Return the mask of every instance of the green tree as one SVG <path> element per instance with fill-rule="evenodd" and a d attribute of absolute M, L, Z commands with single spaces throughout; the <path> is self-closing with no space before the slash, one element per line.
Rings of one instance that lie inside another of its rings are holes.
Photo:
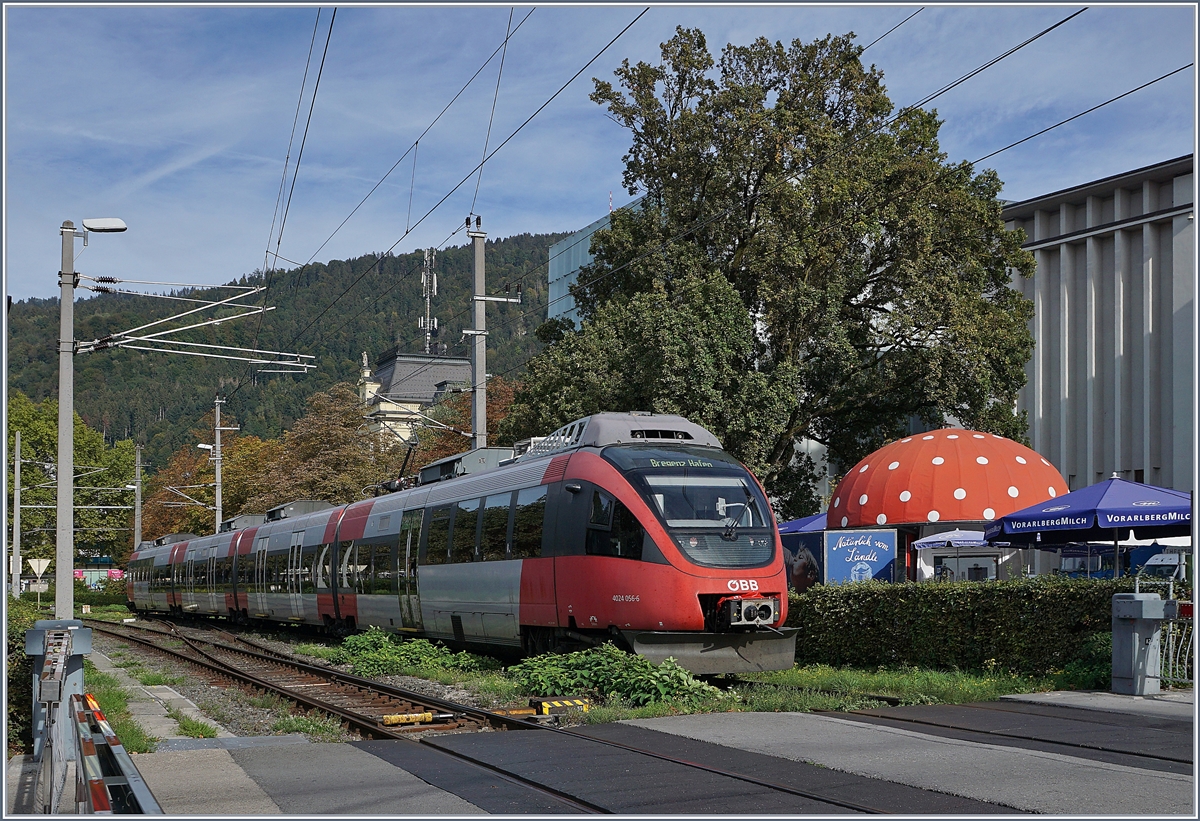
<path fill-rule="evenodd" d="M 123 489 L 133 481 L 135 449 L 132 441 L 125 440 L 109 444 L 101 432 L 87 426 L 76 413 L 74 417 L 75 510 L 74 517 L 76 554 L 81 559 L 110 555 L 119 565 L 125 561 L 132 547 L 132 510 L 94 508 L 132 506 L 133 494 Z M 55 558 L 58 401 L 48 399 L 36 404 L 20 391 L 12 391 L 8 404 L 8 453 L 13 454 L 16 430 L 22 435 L 22 494 L 21 549 L 23 558 Z M 6 467 L 8 475 L 8 534 L 12 532 L 14 472 L 11 460 Z"/>
<path fill-rule="evenodd" d="M 864 67 L 852 34 L 785 46 L 761 38 L 746 46 L 728 45 L 715 63 L 701 32 L 681 28 L 663 47 L 659 65 L 623 63 L 616 73 L 619 87 L 596 79 L 592 98 L 632 135 L 623 178 L 630 194 L 644 194 L 638 207 L 619 210 L 592 241 L 593 264 L 584 268 L 573 291 L 584 324 L 532 361 L 514 420 L 565 418 L 554 404 L 585 387 L 564 385 L 560 376 L 574 372 L 577 381 L 653 379 L 632 396 L 617 384 L 592 392 L 612 410 L 633 409 L 623 402 L 656 394 L 660 407 L 674 406 L 710 423 L 731 451 L 759 470 L 785 516 L 815 510 L 811 467 L 795 450 L 803 438 L 825 443 L 832 461 L 845 466 L 903 432 L 911 416 L 937 427 L 951 418 L 969 426 L 1022 439 L 1027 422 L 1013 410 L 1033 341 L 1027 329 L 1033 306 L 1009 285 L 1011 272 L 1031 276 L 1033 257 L 1021 249 L 1022 235 L 1003 228 L 996 173 L 948 161 L 939 147 L 937 112 L 893 109 L 877 69 Z M 702 371 L 682 374 L 667 360 L 658 372 L 636 364 L 647 351 L 623 317 L 647 294 L 691 315 L 683 325 L 645 314 L 638 321 L 658 321 L 644 332 L 676 337 L 658 343 L 665 348 L 724 343 L 727 380 Z M 716 294 L 713 277 L 724 279 L 738 298 L 700 307 L 693 296 L 697 288 Z M 598 353 L 608 365 L 602 377 L 592 373 Z M 788 390 L 786 409 L 777 413 L 774 398 Z"/>
<path fill-rule="evenodd" d="M 338 383 L 327 392 L 319 392 L 309 397 L 306 412 L 282 438 L 281 447 L 264 452 L 275 457 L 269 460 L 252 460 L 259 470 L 254 482 L 256 491 L 244 501 L 242 512 L 263 513 L 271 507 L 297 499 L 315 499 L 344 504 L 364 498 L 377 483 L 398 477 L 407 448 L 389 433 L 369 433 L 363 418 L 364 410 L 356 390 L 346 383 Z"/>

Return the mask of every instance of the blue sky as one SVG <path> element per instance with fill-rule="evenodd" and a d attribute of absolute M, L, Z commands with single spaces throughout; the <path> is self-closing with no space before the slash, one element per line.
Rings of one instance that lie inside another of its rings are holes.
<path fill-rule="evenodd" d="M 76 267 L 89 275 L 194 282 L 223 282 L 262 267 L 317 7 L 5 6 L 5 287 L 15 299 L 56 296 L 60 222 L 115 215 L 130 225 L 125 235 L 94 237 Z M 420 218 L 480 161 L 496 84 L 497 57 L 420 143 L 414 171 L 410 155 L 322 251 L 317 249 L 505 37 L 511 6 L 370 6 L 339 8 L 280 253 L 293 261 L 341 259 L 388 248 L 405 234 L 408 221 Z M 659 46 L 680 25 L 703 29 L 712 51 L 761 36 L 786 41 L 854 31 L 865 46 L 920 6 L 695 6 L 672 4 L 653 8 L 486 165 L 475 208 L 490 236 L 574 230 L 591 222 L 628 198 L 620 179 L 628 135 L 587 98 L 593 76 L 608 79 L 623 58 L 658 62 Z M 1194 5 L 1097 6 L 938 100 L 942 147 L 953 161 L 978 157 L 1192 61 L 1196 53 Z M 1005 180 L 1004 198 L 1019 200 L 1193 152 L 1195 71 L 1189 70 L 986 162 Z M 929 6 L 864 55 L 881 69 L 894 104 L 910 104 L 1081 7 L 1030 5 Z M 538 7 L 509 42 L 491 136 L 493 149 L 639 13 L 642 5 Z M 471 209 L 473 179 L 395 246 L 398 253 L 442 243 Z M 309 83 L 310 90 L 332 6 L 323 11 Z M 514 26 L 534 7 L 515 7 Z"/>

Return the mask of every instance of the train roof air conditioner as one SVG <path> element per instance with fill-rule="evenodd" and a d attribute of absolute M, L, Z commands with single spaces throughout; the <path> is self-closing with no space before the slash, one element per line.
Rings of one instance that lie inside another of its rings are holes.
<path fill-rule="evenodd" d="M 297 500 L 276 507 L 269 510 L 266 515 L 266 521 L 271 522 L 294 517 L 334 507 L 330 502 L 316 500 Z"/>

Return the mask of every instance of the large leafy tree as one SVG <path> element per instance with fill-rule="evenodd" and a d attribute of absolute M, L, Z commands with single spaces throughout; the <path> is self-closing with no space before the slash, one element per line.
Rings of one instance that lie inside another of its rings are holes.
<path fill-rule="evenodd" d="M 74 420 L 75 506 L 74 517 L 76 553 L 81 561 L 91 557 L 110 556 L 119 563 L 124 561 L 132 547 L 131 525 L 132 511 L 122 508 L 132 505 L 133 493 L 123 490 L 133 480 L 135 448 L 131 440 L 108 443 L 101 432 L 91 428 L 76 413 Z M 22 437 L 22 493 L 21 546 L 22 558 L 53 558 L 55 553 L 57 478 L 57 401 L 48 399 L 36 404 L 20 391 L 12 391 L 8 403 L 8 453 L 12 454 L 18 429 Z M 8 533 L 12 534 L 14 472 L 11 460 L 8 465 Z"/>
<path fill-rule="evenodd" d="M 1032 275 L 1033 257 L 1021 249 L 1022 235 L 1004 230 L 997 175 L 948 160 L 939 147 L 937 112 L 894 109 L 877 70 L 863 66 L 852 34 L 787 46 L 760 38 L 748 46 L 727 46 L 715 63 L 701 31 L 681 29 L 663 47 L 659 65 L 622 63 L 615 85 L 597 79 L 592 98 L 632 135 L 623 178 L 630 193 L 644 195 L 637 207 L 619 210 L 592 241 L 593 264 L 584 268 L 573 291 L 584 325 L 533 360 L 512 420 L 547 426 L 583 411 L 627 409 L 647 395 L 711 424 L 733 452 L 760 471 L 785 516 L 815 509 L 811 467 L 795 450 L 803 438 L 825 443 L 836 470 L 902 433 L 912 416 L 936 427 L 950 420 L 1021 439 L 1027 423 L 1013 408 L 1033 342 L 1027 328 L 1033 306 L 1009 285 L 1011 274 Z M 656 334 L 662 349 L 719 347 L 727 379 L 701 369 L 683 373 L 667 358 L 660 369 L 647 368 L 643 337 Z M 715 277 L 727 283 L 737 300 L 695 296 L 698 287 L 716 296 Z M 636 386 L 596 383 L 627 380 L 631 373 L 650 383 Z M 672 323 L 668 313 L 682 309 L 687 320 Z M 647 313 L 649 298 L 665 309 Z"/>
<path fill-rule="evenodd" d="M 414 450 L 404 471 L 409 476 L 415 475 L 420 467 L 441 459 L 464 452 L 471 447 L 471 439 L 467 438 L 472 432 L 472 394 L 468 392 L 452 393 L 429 410 L 429 416 L 434 422 L 418 428 Z M 512 443 L 511 437 L 506 435 L 507 429 L 503 424 L 511 406 L 516 385 L 498 376 L 487 380 L 486 404 L 488 443 L 492 446 L 506 446 Z"/>
<path fill-rule="evenodd" d="M 261 439 L 252 435 L 237 435 L 222 451 L 222 505 L 225 518 L 244 513 L 262 514 L 276 505 L 299 499 L 313 499 L 342 504 L 369 496 L 373 486 L 398 476 L 407 449 L 388 433 L 373 434 L 367 429 L 357 391 L 346 383 L 335 384 L 329 391 L 314 393 L 307 401 L 307 412 L 279 439 Z M 212 533 L 216 525 L 213 511 L 215 471 L 207 453 L 193 447 L 180 449 L 150 481 L 144 519 L 145 536 L 151 538 L 171 532 Z M 192 433 L 197 441 L 210 435 L 212 415 L 207 416 L 208 430 L 203 423 Z M 199 504 L 190 504 L 170 487 L 182 490 Z"/>

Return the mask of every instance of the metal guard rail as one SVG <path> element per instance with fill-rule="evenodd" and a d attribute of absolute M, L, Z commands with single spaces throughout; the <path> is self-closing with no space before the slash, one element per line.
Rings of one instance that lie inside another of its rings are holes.
<path fill-rule="evenodd" d="M 91 694 L 71 695 L 70 712 L 75 729 L 76 751 L 76 811 L 80 814 L 162 814 L 162 810 Z"/>

